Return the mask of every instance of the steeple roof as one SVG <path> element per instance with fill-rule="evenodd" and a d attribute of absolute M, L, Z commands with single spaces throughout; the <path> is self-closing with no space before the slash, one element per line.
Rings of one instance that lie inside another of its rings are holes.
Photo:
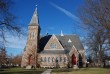
<path fill-rule="evenodd" d="M 61 31 L 61 36 L 64 36 L 62 30 Z"/>
<path fill-rule="evenodd" d="M 38 22 L 39 24 L 38 19 L 37 6 L 36 8 L 33 15 L 29 24 L 30 25 L 39 25 Z"/>

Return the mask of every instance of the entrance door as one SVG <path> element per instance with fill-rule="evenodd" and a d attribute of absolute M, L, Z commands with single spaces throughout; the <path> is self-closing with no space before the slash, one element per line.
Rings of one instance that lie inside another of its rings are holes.
<path fill-rule="evenodd" d="M 33 61 L 32 54 L 29 58 L 29 65 L 32 65 Z"/>
<path fill-rule="evenodd" d="M 76 65 L 77 64 L 76 57 L 73 53 L 72 58 L 72 65 Z"/>

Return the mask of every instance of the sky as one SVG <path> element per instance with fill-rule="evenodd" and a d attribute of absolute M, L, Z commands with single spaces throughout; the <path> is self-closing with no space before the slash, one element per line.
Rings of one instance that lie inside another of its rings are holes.
<path fill-rule="evenodd" d="M 39 24 L 41 28 L 41 35 L 46 35 L 47 31 L 49 35 L 50 34 L 60 34 L 62 29 L 63 34 L 78 34 L 80 37 L 81 38 L 86 35 L 85 31 L 80 27 L 83 23 L 81 21 L 78 17 L 78 9 L 83 3 L 83 1 L 81 0 L 13 0 L 14 2 L 12 6 L 13 6 L 11 10 L 11 12 L 17 16 L 17 22 L 22 25 L 21 26 L 24 30 L 22 31 L 25 31 L 26 35 L 22 36 L 20 39 L 16 36 L 12 36 L 10 35 L 8 39 L 9 41 L 6 46 L 7 46 L 7 51 L 8 55 L 12 55 L 13 53 L 13 55 L 22 54 L 25 46 L 26 44 L 27 35 L 28 31 L 28 26 L 33 14 L 36 7 L 37 5 L 38 12 Z"/>

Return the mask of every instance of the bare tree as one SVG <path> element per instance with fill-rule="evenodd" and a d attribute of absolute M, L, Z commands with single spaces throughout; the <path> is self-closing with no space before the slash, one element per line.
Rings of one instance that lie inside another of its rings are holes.
<path fill-rule="evenodd" d="M 17 55 L 13 57 L 12 62 L 15 66 L 16 65 L 20 66 L 21 64 L 22 55 L 20 54 L 21 55 Z"/>
<path fill-rule="evenodd" d="M 89 33 L 88 35 L 89 39 L 87 40 L 86 38 L 86 42 L 88 43 L 86 43 L 89 48 L 87 49 L 92 49 L 94 53 L 96 56 L 97 57 L 98 57 L 101 62 L 103 61 L 104 53 L 105 49 L 104 51 L 103 44 L 104 46 L 105 42 L 108 44 L 110 44 L 110 0 L 84 0 L 84 5 L 82 6 L 81 7 L 79 11 L 79 17 L 87 28 L 88 28 Z"/>
<path fill-rule="evenodd" d="M 12 0 L 0 0 L 0 47 L 3 47 L 5 42 L 6 42 L 6 34 L 7 32 L 11 34 L 17 33 L 15 34 L 19 36 L 21 34 L 21 30 L 19 26 L 19 25 L 16 24 L 16 16 L 10 12 L 11 10 L 10 11 L 11 7 L 12 3 L 13 4 Z"/>
<path fill-rule="evenodd" d="M 4 64 L 2 65 L 7 64 L 7 56 L 5 48 L 0 48 L 0 65 L 2 64 Z"/>

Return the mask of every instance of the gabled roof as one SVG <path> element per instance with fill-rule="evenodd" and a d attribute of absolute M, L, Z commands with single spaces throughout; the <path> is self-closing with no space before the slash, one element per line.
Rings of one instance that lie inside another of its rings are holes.
<path fill-rule="evenodd" d="M 44 48 L 46 50 L 52 50 L 50 49 L 54 50 L 58 49 L 63 50 L 64 50 L 64 49 L 56 36 L 56 35 L 53 34 L 47 43 Z M 57 45 L 56 49 L 49 47 L 51 43 L 56 43 Z"/>
<path fill-rule="evenodd" d="M 78 35 L 63 35 L 65 36 L 56 35 L 56 36 L 61 43 L 64 48 L 66 49 L 70 49 L 74 46 L 73 45 L 75 46 L 77 50 L 83 50 L 84 49 L 82 44 Z M 68 42 L 69 39 L 71 39 L 71 42 Z"/>
<path fill-rule="evenodd" d="M 31 26 L 35 25 L 39 25 L 38 18 L 37 7 L 36 8 L 33 15 L 29 24 Z"/>
<path fill-rule="evenodd" d="M 65 50 L 65 52 L 69 53 L 70 50 L 72 49 L 73 45 L 74 45 L 77 50 L 83 50 L 84 49 L 83 46 L 80 40 L 78 35 L 64 35 L 64 36 L 61 36 L 61 35 L 56 35 L 57 38 Z M 40 45 L 39 47 L 41 51 L 44 53 L 44 52 L 47 52 L 47 51 L 42 51 L 49 40 L 51 38 L 52 35 L 48 35 L 41 38 L 40 40 L 40 44 L 39 45 Z M 71 42 L 68 42 L 69 39 L 71 39 Z M 48 51 L 49 52 L 49 51 Z M 50 52 L 51 52 L 51 51 Z"/>

